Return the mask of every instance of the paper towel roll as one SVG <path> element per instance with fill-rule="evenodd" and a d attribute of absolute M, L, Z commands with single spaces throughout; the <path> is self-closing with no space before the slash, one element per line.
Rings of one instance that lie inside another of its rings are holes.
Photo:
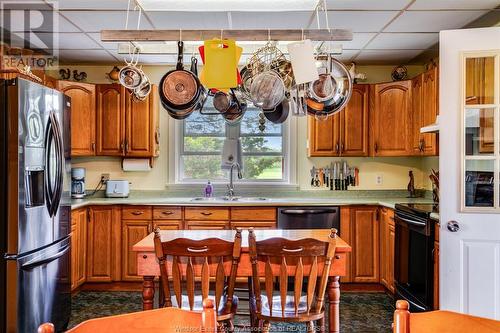
<path fill-rule="evenodd" d="M 122 167 L 123 171 L 150 171 L 151 167 L 149 159 L 140 159 L 124 158 L 122 162 Z"/>

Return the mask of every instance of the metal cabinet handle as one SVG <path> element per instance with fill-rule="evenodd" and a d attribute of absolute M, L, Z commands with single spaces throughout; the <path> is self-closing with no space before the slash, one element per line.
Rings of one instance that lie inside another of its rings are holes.
<path fill-rule="evenodd" d="M 419 151 L 423 152 L 424 150 L 424 139 L 420 139 L 419 144 Z"/>
<path fill-rule="evenodd" d="M 161 214 L 166 215 L 170 215 L 174 213 L 171 211 L 162 211 Z"/>
<path fill-rule="evenodd" d="M 457 221 L 455 221 L 451 220 L 453 221 L 448 221 L 447 225 L 447 229 L 451 232 L 455 232 L 459 231 L 460 227 Z"/>
<path fill-rule="evenodd" d="M 212 215 L 212 212 L 201 212 L 201 214 L 205 216 L 209 216 Z"/>
<path fill-rule="evenodd" d="M 341 141 L 340 150 L 341 153 L 344 152 L 344 143 L 342 142 Z"/>
<path fill-rule="evenodd" d="M 95 151 L 96 146 L 95 142 L 92 142 L 91 145 L 91 150 L 94 151 Z"/>
<path fill-rule="evenodd" d="M 124 148 L 124 144 L 123 140 L 120 144 L 120 152 L 122 152 L 123 153 L 125 149 Z"/>
<path fill-rule="evenodd" d="M 335 150 L 338 155 L 339 152 L 339 143 L 337 142 L 335 146 Z"/>
<path fill-rule="evenodd" d="M 378 151 L 378 143 L 375 143 L 374 146 L 374 150 L 376 154 Z"/>
<path fill-rule="evenodd" d="M 141 215 L 144 213 L 141 211 L 135 211 L 131 213 L 136 216 Z"/>

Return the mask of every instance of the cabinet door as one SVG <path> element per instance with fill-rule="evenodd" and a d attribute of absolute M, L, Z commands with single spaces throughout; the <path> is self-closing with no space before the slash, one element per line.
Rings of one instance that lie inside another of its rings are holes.
<path fill-rule="evenodd" d="M 136 281 L 143 280 L 137 274 L 137 253 L 131 249 L 134 245 L 145 237 L 151 232 L 151 224 L 150 220 L 123 220 L 122 223 L 122 278 L 123 281 Z"/>
<path fill-rule="evenodd" d="M 72 224 L 71 227 L 71 289 L 72 291 L 76 289 L 77 285 L 78 277 L 78 256 L 79 248 L 78 250 L 79 239 L 76 224 Z"/>
<path fill-rule="evenodd" d="M 251 229 L 249 228 L 258 229 L 276 229 L 276 223 L 272 221 L 231 221 L 230 225 L 232 230 L 233 229 Z"/>
<path fill-rule="evenodd" d="M 187 230 L 220 230 L 229 229 L 229 221 L 208 221 L 195 220 L 197 221 L 187 220 L 189 221 L 185 221 L 185 226 Z"/>
<path fill-rule="evenodd" d="M 121 256 L 120 257 L 121 249 L 121 211 L 119 206 L 94 206 L 89 209 L 90 218 L 88 226 L 87 259 L 87 281 L 92 282 L 109 282 L 119 280 L 120 276 Z"/>
<path fill-rule="evenodd" d="M 77 252 L 77 287 L 84 283 L 86 279 L 86 275 L 87 241 L 87 226 L 88 222 L 87 213 L 87 209 L 78 210 L 76 225 L 76 228 L 78 236 L 78 240 L 76 243 L 78 251 Z"/>
<path fill-rule="evenodd" d="M 97 98 L 96 102 L 97 112 L 97 129 L 96 133 L 97 141 L 97 155 L 116 156 L 120 156 L 124 154 L 125 134 L 125 97 L 127 94 L 124 87 L 119 84 L 99 84 L 97 87 Z"/>
<path fill-rule="evenodd" d="M 412 81 L 412 115 L 413 115 L 411 124 L 412 126 L 412 136 L 411 149 L 413 155 L 421 155 L 423 151 L 424 146 L 423 137 L 421 133 L 420 134 L 420 129 L 423 125 L 423 86 L 422 88 L 423 80 L 423 74 L 416 76 Z"/>
<path fill-rule="evenodd" d="M 340 113 L 336 113 L 336 114 L 327 118 L 328 119 L 319 120 L 312 116 L 308 116 L 308 144 L 309 142 L 308 152 L 310 157 L 321 156 L 338 156 L 340 152 Z"/>
<path fill-rule="evenodd" d="M 438 98 L 438 68 L 434 67 L 423 74 L 423 79 L 422 88 L 423 92 L 422 109 L 422 127 L 435 123 L 438 113 L 438 107 L 439 103 Z M 437 134 L 433 133 L 422 133 L 422 139 L 423 143 L 422 148 L 423 155 L 438 155 L 438 145 Z"/>
<path fill-rule="evenodd" d="M 158 154 L 156 147 L 158 142 L 158 136 L 156 120 L 158 110 L 157 87 L 153 85 L 152 91 L 144 101 L 136 101 L 129 95 L 126 100 L 127 105 L 126 110 L 126 132 L 125 155 L 132 157 L 152 157 Z"/>
<path fill-rule="evenodd" d="M 71 156 L 94 156 L 96 152 L 95 130 L 96 124 L 96 114 L 95 101 L 96 97 L 95 85 L 91 84 L 68 81 L 58 81 L 58 89 L 71 98 Z"/>
<path fill-rule="evenodd" d="M 377 207 L 353 207 L 351 210 L 351 228 L 352 235 L 351 239 L 352 247 L 352 254 L 351 261 L 352 266 L 351 273 L 353 282 L 379 282 L 379 225 L 377 219 Z"/>
<path fill-rule="evenodd" d="M 410 133 L 412 119 L 411 114 L 411 81 L 401 81 L 391 83 L 377 84 L 373 86 L 374 106 L 370 118 L 372 123 L 371 147 L 373 156 L 403 156 L 410 155 L 411 131 Z"/>
<path fill-rule="evenodd" d="M 343 156 L 368 156 L 368 113 L 369 107 L 368 103 L 369 89 L 369 85 L 354 85 L 351 98 L 344 110 L 339 113 L 341 118 L 340 125 L 341 136 L 340 145 L 340 154 Z"/>
<path fill-rule="evenodd" d="M 394 273 L 395 251 L 395 225 L 393 219 L 393 215 L 388 224 L 388 242 L 387 240 L 388 247 L 387 252 L 388 250 L 388 260 L 386 265 L 386 269 L 388 288 L 393 294 L 395 292 Z"/>
<path fill-rule="evenodd" d="M 395 235 L 394 210 L 384 207 L 380 208 L 380 278 L 380 282 L 390 291 L 394 293 L 395 289 L 394 284 L 394 267 Z"/>

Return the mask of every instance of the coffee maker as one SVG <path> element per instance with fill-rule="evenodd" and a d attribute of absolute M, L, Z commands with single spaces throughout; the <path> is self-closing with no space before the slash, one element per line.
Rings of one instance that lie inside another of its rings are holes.
<path fill-rule="evenodd" d="M 80 199 L 85 197 L 85 168 L 72 168 L 71 171 L 71 194 L 72 198 Z"/>

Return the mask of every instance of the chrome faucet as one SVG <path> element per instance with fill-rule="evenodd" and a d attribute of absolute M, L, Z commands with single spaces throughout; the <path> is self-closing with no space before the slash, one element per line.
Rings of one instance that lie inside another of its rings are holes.
<path fill-rule="evenodd" d="M 230 170 L 230 181 L 228 185 L 227 184 L 228 190 L 225 196 L 227 196 L 229 200 L 231 200 L 235 197 L 233 179 L 233 173 L 234 167 L 236 167 L 238 172 L 237 175 L 239 180 L 243 178 L 240 165 L 236 162 L 232 164 Z"/>

